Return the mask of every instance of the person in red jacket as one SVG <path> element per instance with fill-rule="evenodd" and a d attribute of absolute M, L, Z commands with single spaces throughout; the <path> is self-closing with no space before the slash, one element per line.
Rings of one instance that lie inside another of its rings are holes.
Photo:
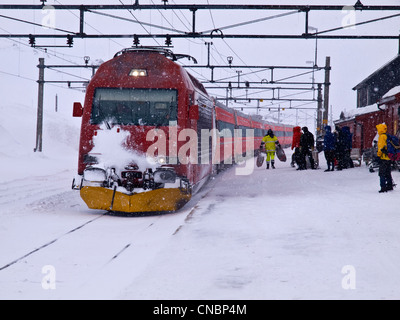
<path fill-rule="evenodd" d="M 300 126 L 297 126 L 293 127 L 293 135 L 291 149 L 292 151 L 294 148 L 294 152 L 292 155 L 291 166 L 294 167 L 295 167 L 296 162 L 300 167 L 300 148 L 299 150 L 300 144 L 300 139 L 302 134 Z"/>

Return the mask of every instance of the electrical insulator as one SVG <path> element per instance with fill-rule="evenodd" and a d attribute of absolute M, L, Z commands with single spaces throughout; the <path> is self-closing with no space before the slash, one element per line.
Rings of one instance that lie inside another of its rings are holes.
<path fill-rule="evenodd" d="M 171 38 L 168 34 L 165 41 L 165 45 L 169 46 L 173 43 L 172 42 Z"/>
<path fill-rule="evenodd" d="M 138 36 L 136 35 L 134 35 L 134 37 L 133 44 L 137 46 L 138 45 L 140 44 L 140 41 Z"/>
<path fill-rule="evenodd" d="M 71 35 L 67 35 L 67 45 L 71 47 L 73 44 L 73 37 Z"/>
<path fill-rule="evenodd" d="M 34 36 L 30 34 L 29 37 L 29 43 L 33 48 L 35 45 L 35 37 Z"/>

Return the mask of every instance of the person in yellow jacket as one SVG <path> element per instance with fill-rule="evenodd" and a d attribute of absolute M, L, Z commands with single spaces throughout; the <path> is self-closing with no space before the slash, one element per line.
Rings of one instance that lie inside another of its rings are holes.
<path fill-rule="evenodd" d="M 266 169 L 269 169 L 270 162 L 273 169 L 275 169 L 274 162 L 276 149 L 276 145 L 279 145 L 279 142 L 277 138 L 271 129 L 268 129 L 267 134 L 267 135 L 263 137 L 260 148 L 265 147 L 266 155 Z"/>
<path fill-rule="evenodd" d="M 393 185 L 391 173 L 391 162 L 387 150 L 387 134 L 386 136 L 387 129 L 387 125 L 383 123 L 376 126 L 379 137 L 377 145 L 378 148 L 377 155 L 380 158 L 379 169 L 380 185 L 381 189 L 379 193 L 385 192 L 393 190 Z"/>

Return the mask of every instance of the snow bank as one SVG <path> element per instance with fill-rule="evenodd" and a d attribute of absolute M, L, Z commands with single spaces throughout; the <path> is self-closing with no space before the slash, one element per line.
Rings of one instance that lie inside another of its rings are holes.
<path fill-rule="evenodd" d="M 5 116 L 0 128 L 0 142 L 1 180 L 6 181 L 26 177 L 45 174 L 52 174 L 65 170 L 76 171 L 77 163 L 77 154 L 79 143 L 80 119 L 76 119 L 72 118 L 72 110 L 70 115 L 59 112 L 44 110 L 43 123 L 43 131 L 42 152 L 34 152 L 36 141 L 36 131 L 37 111 L 36 107 L 19 104 L 12 105 L 0 105 L 0 113 Z"/>

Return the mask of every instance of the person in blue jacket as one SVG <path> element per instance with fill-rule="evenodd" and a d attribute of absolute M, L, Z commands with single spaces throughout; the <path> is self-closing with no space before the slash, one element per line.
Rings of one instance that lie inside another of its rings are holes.
<path fill-rule="evenodd" d="M 327 170 L 326 168 L 325 172 L 331 171 L 334 171 L 335 161 L 336 140 L 336 138 L 332 132 L 330 126 L 326 126 L 325 128 L 325 132 L 323 148 L 326 161 L 327 161 Z"/>

